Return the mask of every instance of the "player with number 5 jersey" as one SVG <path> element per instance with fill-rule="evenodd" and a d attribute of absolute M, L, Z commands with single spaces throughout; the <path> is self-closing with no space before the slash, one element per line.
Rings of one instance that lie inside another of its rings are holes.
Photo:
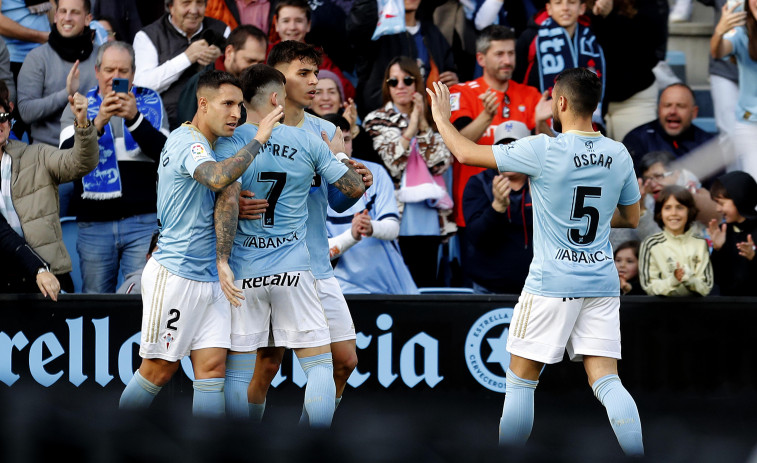
<path fill-rule="evenodd" d="M 524 173 L 530 177 L 534 216 L 534 255 L 524 289 L 514 310 L 507 343 L 511 359 L 506 375 L 506 397 L 500 422 L 499 439 L 501 445 L 523 445 L 530 436 L 533 424 L 534 394 L 543 365 L 561 362 L 566 349 L 571 360 L 583 360 L 588 379 L 596 396 L 605 407 L 611 424 L 622 449 L 628 455 L 643 456 L 641 425 L 635 402 L 622 385 L 617 374 L 617 361 L 620 357 L 619 282 L 609 238 L 610 227 L 637 227 L 640 195 L 631 157 L 623 145 L 593 131 L 591 117 L 601 98 L 601 81 L 590 71 L 581 67 L 564 71 L 556 77 L 552 97 L 553 126 L 559 134 L 556 138 L 540 135 L 520 139 L 508 145 L 480 146 L 463 137 L 450 122 L 449 90 L 442 84 L 434 84 L 434 92 L 429 91 L 432 101 L 432 114 L 445 143 L 460 162 L 477 166 Z"/>

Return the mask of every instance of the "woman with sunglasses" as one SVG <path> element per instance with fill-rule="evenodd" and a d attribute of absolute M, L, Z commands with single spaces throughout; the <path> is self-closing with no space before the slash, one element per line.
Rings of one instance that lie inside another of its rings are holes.
<path fill-rule="evenodd" d="M 452 162 L 451 155 L 434 125 L 428 109 L 419 67 L 414 59 L 400 56 L 393 59 L 385 70 L 382 92 L 384 106 L 368 114 L 363 125 L 373 140 L 373 146 L 379 154 L 393 179 L 396 190 L 400 188 L 410 155 L 415 153 L 419 155 L 432 175 L 439 175 L 445 172 Z M 428 201 L 402 203 L 397 201 L 402 218 L 400 229 L 399 243 L 404 259 L 418 287 L 440 286 L 437 277 L 437 257 L 441 236 L 456 231 L 455 224 L 449 220 L 451 210 L 437 208 Z"/>

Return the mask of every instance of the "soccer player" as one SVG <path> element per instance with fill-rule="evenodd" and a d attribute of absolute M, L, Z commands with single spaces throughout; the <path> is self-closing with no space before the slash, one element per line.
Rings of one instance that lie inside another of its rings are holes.
<path fill-rule="evenodd" d="M 235 181 L 251 163 L 260 148 L 267 140 L 275 123 L 283 114 L 283 108 L 277 107 L 264 119 L 254 140 L 223 162 L 216 162 L 212 147 L 218 137 L 232 135 L 239 119 L 242 93 L 238 80 L 226 72 L 212 71 L 203 75 L 198 82 L 198 110 L 191 124 L 184 124 L 170 134 L 160 155 L 157 213 L 160 231 L 158 248 L 143 270 L 142 285 L 143 312 L 140 351 L 143 361 L 120 397 L 120 408 L 146 408 L 179 367 L 179 361 L 189 352 L 195 375 L 193 411 L 196 415 L 221 416 L 224 412 L 224 368 L 230 333 L 230 319 L 229 306 L 220 287 L 215 261 L 215 235 L 213 225 L 214 194 Z"/>
<path fill-rule="evenodd" d="M 308 216 L 306 242 L 310 256 L 311 270 L 316 281 L 316 288 L 327 318 L 331 337 L 331 347 L 336 388 L 336 406 L 340 402 L 347 380 L 357 364 L 356 333 L 349 310 L 330 263 L 326 219 L 327 205 L 339 212 L 348 209 L 357 200 L 346 196 L 333 186 L 321 181 L 320 176 L 315 176 L 307 201 Z M 337 129 L 333 124 L 305 112 L 314 98 L 321 54 L 313 46 L 293 41 L 284 41 L 274 46 L 269 53 L 268 64 L 282 72 L 286 78 L 285 124 L 303 129 L 323 138 L 335 154 L 343 149 L 329 141 L 334 139 Z M 250 418 L 259 421 L 263 416 L 267 391 L 280 366 L 284 353 L 284 348 L 260 348 L 255 358 L 230 355 L 227 367 L 227 380 L 236 385 L 247 384 L 252 377 L 248 398 L 250 405 Z M 372 174 L 362 164 L 352 162 L 357 172 L 362 175 L 366 190 L 372 183 Z M 251 203 L 255 201 L 243 197 L 240 201 L 240 208 L 247 208 L 250 213 L 240 215 L 241 219 L 253 219 L 257 218 Z M 303 421 L 307 418 L 303 409 Z M 251 366 L 256 373 L 252 376 Z"/>
<path fill-rule="evenodd" d="M 240 307 L 239 298 L 245 301 L 241 309 L 232 311 L 231 351 L 250 354 L 260 347 L 269 347 L 269 335 L 275 347 L 293 348 L 308 379 L 304 401 L 311 426 L 330 426 L 334 411 L 336 390 L 334 381 L 329 328 L 316 290 L 305 239 L 307 214 L 306 202 L 314 175 L 318 175 L 350 198 L 359 199 L 366 190 L 361 176 L 338 160 L 320 137 L 306 131 L 278 124 L 257 160 L 240 178 L 221 193 L 216 204 L 217 263 L 222 289 L 233 306 Z M 254 137 L 258 130 L 255 125 L 285 97 L 285 77 L 281 72 L 267 65 L 254 65 L 243 73 L 242 80 L 245 104 L 250 122 L 240 127 L 231 138 L 219 140 L 216 149 L 219 158 L 230 156 Z M 268 206 L 261 220 L 238 220 L 239 200 L 242 188 L 268 200 Z"/>
<path fill-rule="evenodd" d="M 507 145 L 479 146 L 460 134 L 450 122 L 449 90 L 442 84 L 434 83 L 434 91 L 428 91 L 432 100 L 432 114 L 445 143 L 460 162 L 477 166 L 524 173 L 530 177 L 534 212 L 534 256 L 523 291 L 515 308 L 507 343 L 511 359 L 506 375 L 507 394 L 500 423 L 499 439 L 500 445 L 523 445 L 529 437 L 533 423 L 533 397 L 543 365 L 561 362 L 566 348 L 571 360 L 583 360 L 589 382 L 596 396 L 606 408 L 611 425 L 624 452 L 628 455 L 643 455 L 641 425 L 636 404 L 617 376 L 617 360 L 620 356 L 619 301 L 619 281 L 609 240 L 610 227 L 634 227 L 638 224 L 640 195 L 631 158 L 624 146 L 592 130 L 591 117 L 600 100 L 601 84 L 595 74 L 585 68 L 574 68 L 557 75 L 553 92 L 552 108 L 555 130 L 563 132 L 555 138 L 540 135 L 524 138 Z"/>

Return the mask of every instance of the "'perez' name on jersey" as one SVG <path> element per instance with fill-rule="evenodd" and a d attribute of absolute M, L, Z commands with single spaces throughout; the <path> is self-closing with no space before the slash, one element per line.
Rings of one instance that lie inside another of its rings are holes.
<path fill-rule="evenodd" d="M 297 148 L 292 147 L 287 145 L 283 145 L 272 143 L 269 141 L 264 145 L 264 149 L 269 152 L 274 156 L 278 156 L 292 160 L 294 160 L 294 155 L 298 152 Z"/>

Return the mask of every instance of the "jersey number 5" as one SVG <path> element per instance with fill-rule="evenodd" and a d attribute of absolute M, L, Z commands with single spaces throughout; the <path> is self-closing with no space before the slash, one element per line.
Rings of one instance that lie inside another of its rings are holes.
<path fill-rule="evenodd" d="M 574 245 L 584 246 L 593 242 L 596 237 L 599 219 L 599 211 L 595 208 L 584 204 L 585 198 L 597 198 L 601 197 L 601 187 L 595 187 L 579 186 L 574 189 L 574 196 L 571 215 L 571 221 L 578 222 L 582 222 L 584 217 L 588 215 L 588 225 L 586 233 L 582 235 L 582 230 L 577 228 L 571 228 L 568 232 L 568 238 Z"/>
<path fill-rule="evenodd" d="M 275 220 L 275 210 L 277 202 L 285 186 L 287 174 L 284 172 L 260 172 L 258 176 L 258 181 L 272 183 L 272 186 L 266 198 L 268 202 L 268 206 L 263 216 L 263 227 L 269 228 L 274 226 Z"/>

